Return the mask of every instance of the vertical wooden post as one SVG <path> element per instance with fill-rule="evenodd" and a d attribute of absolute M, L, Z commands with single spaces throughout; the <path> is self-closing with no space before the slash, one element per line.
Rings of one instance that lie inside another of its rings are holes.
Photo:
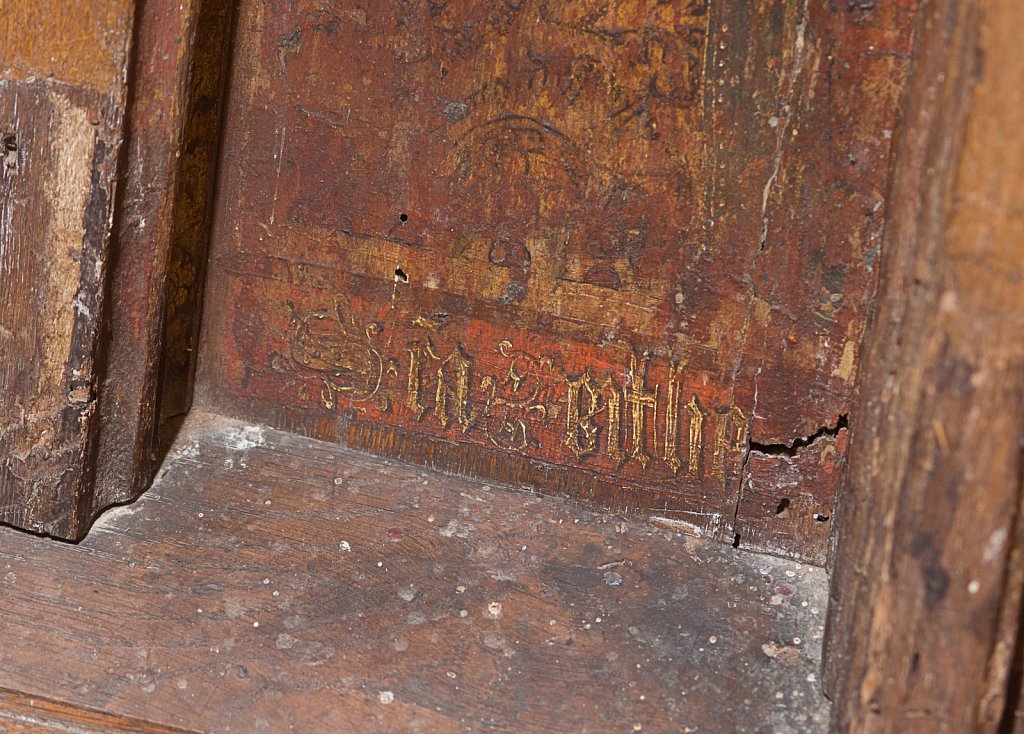
<path fill-rule="evenodd" d="M 98 356 L 105 284 L 110 263 L 111 239 L 123 139 L 129 60 L 135 13 L 135 0 L 88 0 L 78 3 L 41 1 L 0 3 L 0 133 L 3 159 L 0 163 L 0 519 L 37 532 L 72 538 L 86 523 L 93 475 L 90 457 L 94 447 Z"/>
<path fill-rule="evenodd" d="M 151 0 L 140 6 L 136 28 L 136 50 L 128 109 L 128 149 L 122 183 L 126 191 L 117 224 L 117 247 L 112 270 L 103 374 L 98 404 L 99 434 L 96 461 L 97 478 L 89 518 L 110 504 L 135 499 L 148 485 L 159 463 L 158 438 L 162 424 L 188 413 L 209 227 L 222 108 L 235 4 L 218 0 Z"/>
<path fill-rule="evenodd" d="M 1024 7 L 1018 0 L 934 0 L 925 6 L 909 93 L 906 121 L 894 173 L 879 301 L 865 362 L 859 408 L 854 416 L 849 485 L 842 500 L 827 639 L 826 687 L 835 700 L 833 730 L 864 732 L 1010 732 L 1020 680 L 1010 673 L 1021 651 L 1018 642 L 1024 562 L 1022 507 L 1022 438 L 1024 434 L 1024 65 L 1020 58 Z"/>
<path fill-rule="evenodd" d="M 136 498 L 156 471 L 159 418 L 187 413 L 212 196 L 224 82 L 234 5 L 220 0 L 89 0 L 73 4 L 46 0 L 0 2 L 0 522 L 67 539 L 79 539 L 104 506 Z"/>

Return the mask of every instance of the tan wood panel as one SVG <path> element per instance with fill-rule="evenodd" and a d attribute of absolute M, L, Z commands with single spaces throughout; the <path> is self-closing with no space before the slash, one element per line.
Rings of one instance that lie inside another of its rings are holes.
<path fill-rule="evenodd" d="M 906 133 L 898 151 L 877 322 L 866 359 L 868 368 L 853 431 L 855 438 L 832 588 L 828 665 L 837 705 L 835 731 L 890 732 L 1009 732 L 1021 679 L 1010 672 L 1020 665 L 1021 604 L 1024 591 L 1024 337 L 1024 137 L 1024 65 L 1020 64 L 1019 30 L 1024 22 L 1024 6 L 1010 0 L 933 3 L 928 9 L 910 87 Z"/>

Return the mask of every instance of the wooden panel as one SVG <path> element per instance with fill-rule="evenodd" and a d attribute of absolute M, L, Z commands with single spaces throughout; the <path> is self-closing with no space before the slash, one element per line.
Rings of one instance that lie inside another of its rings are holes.
<path fill-rule="evenodd" d="M 149 483 L 158 465 L 160 425 L 186 413 L 190 404 L 193 359 L 205 261 L 224 85 L 234 6 L 217 0 L 153 0 L 142 5 L 136 27 L 136 55 L 131 83 L 128 150 L 122 184 L 126 192 L 117 223 L 119 248 L 112 269 L 102 385 L 98 402 L 99 430 L 96 486 L 91 506 L 93 513 L 110 504 L 134 499 Z"/>
<path fill-rule="evenodd" d="M 74 546 L 0 530 L 0 686 L 124 716 L 205 732 L 520 732 L 748 732 L 813 734 L 827 727 L 828 705 L 815 683 L 827 587 L 823 570 L 754 554 L 549 499 L 394 464 L 293 435 L 193 412 L 152 489 L 135 503 L 101 518 L 85 540 Z"/>
<path fill-rule="evenodd" d="M 112 715 L 99 711 L 78 707 L 57 701 L 13 691 L 0 690 L 0 734 L 52 734 L 58 732 L 80 734 L 190 734 L 187 730 L 155 724 L 143 720 Z"/>
<path fill-rule="evenodd" d="M 86 459 L 90 456 L 95 405 L 97 347 L 123 125 L 126 70 L 134 3 L 129 0 L 82 2 L 71 7 L 61 2 L 7 3 L 0 14 L 0 131 L 3 149 L 0 167 L 0 519 L 36 531 L 70 538 L 87 522 L 91 470 Z"/>
<path fill-rule="evenodd" d="M 0 132 L 3 136 L 0 233 L 0 503 L 0 521 L 69 539 L 81 538 L 96 512 L 111 503 L 133 499 L 149 483 L 158 461 L 159 414 L 170 417 L 187 412 L 222 102 L 233 6 L 212 0 L 147 2 L 136 19 L 132 0 L 74 3 L 8 2 L 0 13 Z M 128 51 L 135 33 L 134 58 Z"/>
<path fill-rule="evenodd" d="M 0 412 L 0 519 L 37 531 L 66 536 L 75 533 L 81 521 L 80 501 L 91 482 L 85 463 L 95 399 L 94 364 L 115 182 L 121 112 L 118 99 L 50 81 L 34 80 L 23 82 L 0 81 L 0 114 L 5 152 L 0 181 Z"/>
<path fill-rule="evenodd" d="M 867 355 L 863 399 L 854 421 L 849 490 L 843 495 L 839 543 L 830 610 L 828 676 L 836 706 L 835 732 L 1010 732 L 1021 679 L 1010 672 L 1021 658 L 1021 597 L 1024 589 L 1024 319 L 1024 67 L 1020 64 L 1019 31 L 1024 21 L 1024 7 L 1011 0 L 973 0 L 969 2 L 935 2 L 929 7 L 911 84 L 907 129 L 897 157 L 877 322 Z"/>
<path fill-rule="evenodd" d="M 849 408 L 864 317 L 873 291 L 891 134 L 895 128 L 916 2 L 853 4 L 814 0 L 642 2 L 376 3 L 356 9 L 345 3 L 262 3 L 242 2 L 215 230 L 199 398 L 204 406 L 389 454 L 400 444 L 403 457 L 447 457 L 440 465 L 511 483 L 528 476 L 592 502 L 622 509 L 646 509 L 732 543 L 746 522 L 741 482 L 749 450 L 804 445 L 823 428 L 836 432 Z M 827 533 L 796 515 L 761 527 L 756 546 L 821 559 Z M 799 492 L 814 498 L 806 509 L 829 503 L 816 460 L 795 458 L 786 474 L 757 476 L 761 493 Z"/>

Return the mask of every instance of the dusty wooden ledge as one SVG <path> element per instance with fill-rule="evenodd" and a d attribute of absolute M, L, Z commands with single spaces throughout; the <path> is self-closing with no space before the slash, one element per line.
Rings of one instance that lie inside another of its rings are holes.
<path fill-rule="evenodd" d="M 192 414 L 152 488 L 138 503 L 106 513 L 77 547 L 0 529 L 0 689 L 180 729 L 217 732 L 478 731 L 812 732 L 825 730 L 829 710 L 817 683 L 827 579 L 821 569 L 745 552 L 612 515 L 595 514 L 564 502 L 448 477 L 367 457 L 328 444 L 205 414 Z M 61 721 L 52 710 L 28 719 Z"/>

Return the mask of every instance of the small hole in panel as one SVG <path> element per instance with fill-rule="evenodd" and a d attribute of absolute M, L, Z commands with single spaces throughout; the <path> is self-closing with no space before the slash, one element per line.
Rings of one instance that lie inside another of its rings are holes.
<path fill-rule="evenodd" d="M 740 546 L 741 536 L 739 533 L 735 533 L 737 534 L 734 534 L 734 539 L 732 545 L 733 548 L 739 548 Z"/>
<path fill-rule="evenodd" d="M 783 498 L 778 504 L 775 512 L 776 516 L 784 516 L 788 514 L 788 510 L 791 504 L 789 498 Z"/>
<path fill-rule="evenodd" d="M 407 222 L 409 218 L 408 214 L 402 212 L 399 216 L 399 220 L 403 223 Z"/>
<path fill-rule="evenodd" d="M 395 268 L 395 278 L 396 282 L 408 283 L 409 279 L 408 275 L 400 268 Z"/>
<path fill-rule="evenodd" d="M 0 141 L 0 156 L 2 156 L 3 164 L 8 168 L 13 169 L 17 167 L 18 152 L 19 148 L 16 135 L 12 133 L 7 133 L 2 136 L 2 141 Z"/>
<path fill-rule="evenodd" d="M 815 513 L 812 518 L 817 522 L 822 523 L 829 522 L 830 516 L 825 514 Z"/>

